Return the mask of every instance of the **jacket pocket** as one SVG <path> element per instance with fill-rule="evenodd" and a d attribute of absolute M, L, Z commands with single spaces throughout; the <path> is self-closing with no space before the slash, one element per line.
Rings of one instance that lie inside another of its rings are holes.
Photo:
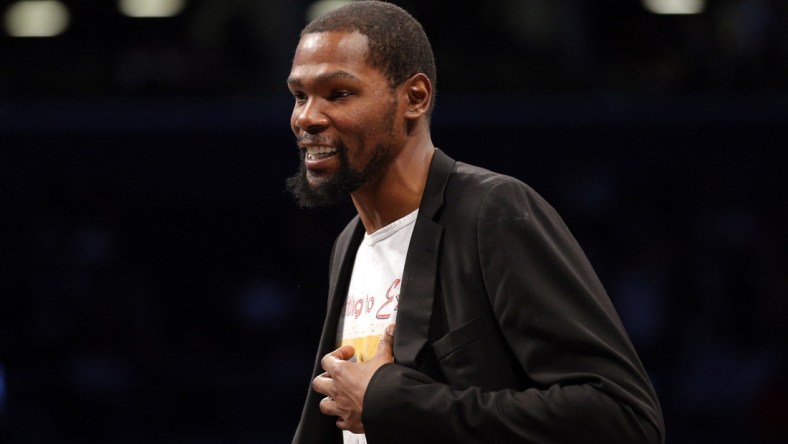
<path fill-rule="evenodd" d="M 455 389 L 465 389 L 471 387 L 478 387 L 489 390 L 496 390 L 521 387 L 520 378 L 517 370 L 519 366 L 510 359 L 511 354 L 497 330 L 496 324 L 491 320 L 482 316 L 474 319 L 447 334 L 433 343 L 432 347 L 435 357 L 447 383 Z"/>
<path fill-rule="evenodd" d="M 495 376 L 487 361 L 490 347 L 494 346 L 491 342 L 488 328 L 483 317 L 478 317 L 450 332 L 432 344 L 433 351 L 446 381 L 450 386 L 456 389 L 464 389 L 475 386 L 489 388 L 495 384 Z"/>
<path fill-rule="evenodd" d="M 483 317 L 478 317 L 468 322 L 455 330 L 450 332 L 438 340 L 433 343 L 432 347 L 438 361 L 441 361 L 448 356 L 459 349 L 479 339 L 486 334 L 486 331 Z"/>

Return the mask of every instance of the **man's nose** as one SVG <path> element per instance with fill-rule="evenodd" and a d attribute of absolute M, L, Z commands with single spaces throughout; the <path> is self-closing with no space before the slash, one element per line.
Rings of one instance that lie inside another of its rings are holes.
<path fill-rule="evenodd" d="M 323 131 L 328 125 L 329 120 L 320 108 L 319 101 L 311 97 L 306 103 L 301 110 L 297 111 L 297 117 L 295 121 L 295 124 L 298 129 L 314 134 Z"/>

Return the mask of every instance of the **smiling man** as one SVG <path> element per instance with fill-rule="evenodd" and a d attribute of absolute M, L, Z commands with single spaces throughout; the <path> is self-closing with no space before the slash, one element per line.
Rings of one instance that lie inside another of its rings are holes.
<path fill-rule="evenodd" d="M 661 413 L 654 390 L 602 286 L 577 243 L 552 207 L 528 186 L 515 179 L 456 161 L 434 147 L 430 134 L 430 117 L 434 104 L 436 77 L 431 47 L 421 26 L 406 11 L 386 2 L 356 1 L 316 19 L 302 31 L 287 84 L 295 100 L 291 121 L 302 160 L 299 171 L 286 184 L 302 207 L 324 206 L 350 195 L 358 214 L 338 237 L 331 255 L 328 308 L 312 380 L 294 443 L 368 442 L 373 443 L 468 443 L 545 442 L 655 443 L 665 441 Z"/>

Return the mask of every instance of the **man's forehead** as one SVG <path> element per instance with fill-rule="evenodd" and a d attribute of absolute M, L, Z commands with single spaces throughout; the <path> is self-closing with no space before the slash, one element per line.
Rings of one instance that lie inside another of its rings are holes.
<path fill-rule="evenodd" d="M 296 52 L 296 59 L 300 56 L 321 56 L 333 59 L 365 60 L 368 48 L 368 37 L 356 31 L 329 31 L 323 32 L 305 34 L 300 40 Z"/>
<path fill-rule="evenodd" d="M 294 57 L 288 84 L 300 84 L 304 79 L 322 80 L 342 78 L 348 80 L 359 80 L 361 75 L 375 69 L 367 64 L 367 37 L 355 31 L 331 31 L 305 34 L 300 41 Z"/>

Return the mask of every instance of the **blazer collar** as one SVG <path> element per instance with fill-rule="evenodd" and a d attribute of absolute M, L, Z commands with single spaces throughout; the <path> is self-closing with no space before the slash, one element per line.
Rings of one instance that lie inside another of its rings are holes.
<path fill-rule="evenodd" d="M 415 368 L 428 341 L 429 328 L 432 314 L 438 271 L 438 260 L 443 231 L 443 227 L 435 221 L 443 207 L 445 188 L 455 162 L 440 150 L 436 149 L 433 157 L 418 214 L 409 246 L 405 264 L 398 308 L 397 325 L 394 340 L 394 353 L 395 361 L 407 367 Z"/>
<path fill-rule="evenodd" d="M 431 164 L 421 203 L 420 202 L 419 214 L 430 219 L 434 219 L 444 204 L 444 191 L 450 175 L 454 167 L 455 161 L 440 150 L 436 148 Z"/>
<path fill-rule="evenodd" d="M 337 346 L 338 323 L 345 305 L 351 276 L 357 250 L 363 238 L 364 232 L 359 216 L 355 216 L 336 240 L 335 251 L 332 251 L 331 265 L 329 277 L 329 295 L 326 320 L 322 334 L 315 371 L 320 372 L 319 360 L 322 356 L 334 350 Z"/>

